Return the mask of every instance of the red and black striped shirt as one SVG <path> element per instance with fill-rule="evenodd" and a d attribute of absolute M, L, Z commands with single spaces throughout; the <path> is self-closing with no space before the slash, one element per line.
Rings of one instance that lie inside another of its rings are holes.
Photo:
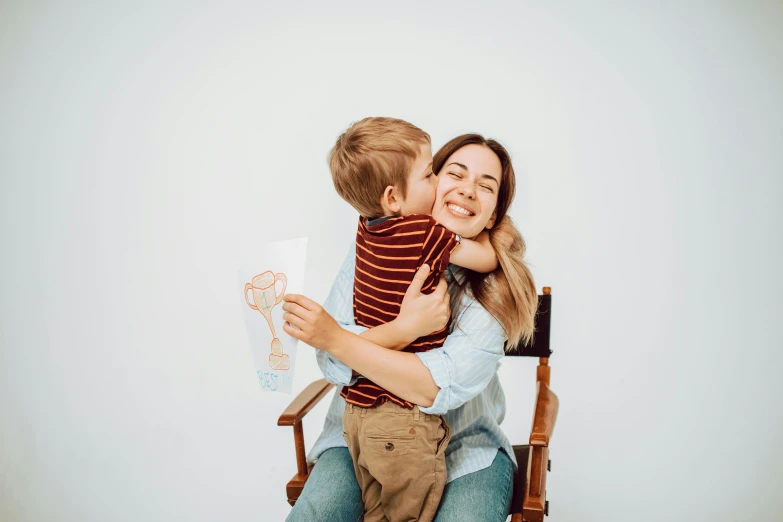
<path fill-rule="evenodd" d="M 368 222 L 360 218 L 356 239 L 356 263 L 353 306 L 355 323 L 367 327 L 375 327 L 389 322 L 397 317 L 405 293 L 419 267 L 426 263 L 432 268 L 422 288 L 422 292 L 428 294 L 432 292 L 449 263 L 450 255 L 459 243 L 456 235 L 445 228 L 428 215 L 413 214 Z M 360 378 L 354 385 L 344 387 L 340 393 L 349 403 L 363 407 L 377 406 L 390 400 L 406 408 L 412 408 L 413 404 L 398 397 L 365 378 Z M 417 339 L 403 350 L 410 352 L 424 352 L 442 346 L 448 334 L 448 326 L 442 330 Z"/>

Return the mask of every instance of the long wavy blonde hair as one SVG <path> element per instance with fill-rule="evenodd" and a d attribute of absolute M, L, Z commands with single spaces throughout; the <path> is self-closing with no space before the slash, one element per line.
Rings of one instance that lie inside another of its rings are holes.
<path fill-rule="evenodd" d="M 469 290 L 474 298 L 502 325 L 508 338 L 506 350 L 510 351 L 531 340 L 534 332 L 534 319 L 538 303 L 538 296 L 532 275 L 524 260 L 526 246 L 523 238 L 507 213 L 515 194 L 515 176 L 509 153 L 500 143 L 477 134 L 465 134 L 450 140 L 433 156 L 433 171 L 439 174 L 449 157 L 462 147 L 475 144 L 487 147 L 496 154 L 501 163 L 502 173 L 495 213 L 495 225 L 489 230 L 491 243 L 497 255 L 499 266 L 493 273 L 485 274 L 469 271 L 460 289 L 451 296 L 452 316 L 457 318 L 462 295 Z"/>

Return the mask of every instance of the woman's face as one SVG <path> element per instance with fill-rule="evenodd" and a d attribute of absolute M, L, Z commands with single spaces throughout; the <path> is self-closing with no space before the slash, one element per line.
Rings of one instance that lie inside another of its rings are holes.
<path fill-rule="evenodd" d="M 502 168 L 499 158 L 491 149 L 482 145 L 472 144 L 460 148 L 449 157 L 438 175 L 438 184 L 432 216 L 449 230 L 466 238 L 474 238 L 483 230 L 494 225 L 495 212 L 501 180 Z"/>

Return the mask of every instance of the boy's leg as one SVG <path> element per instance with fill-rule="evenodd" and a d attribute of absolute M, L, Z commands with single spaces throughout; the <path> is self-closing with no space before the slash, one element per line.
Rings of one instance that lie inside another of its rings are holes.
<path fill-rule="evenodd" d="M 286 519 L 286 522 L 310 522 L 314 521 L 335 522 L 358 522 L 362 520 L 363 508 L 360 491 L 353 468 L 353 463 L 347 448 L 339 447 L 326 450 L 317 461 L 311 473 L 299 498 Z"/>
<path fill-rule="evenodd" d="M 473 522 L 479 520 L 483 522 L 504 522 L 507 518 L 513 494 L 513 482 L 514 466 L 506 453 L 499 450 L 491 466 L 487 468 L 456 479 L 446 485 L 441 503 L 434 522 Z"/>
<path fill-rule="evenodd" d="M 352 459 L 355 475 L 360 489 L 364 514 L 364 522 L 388 522 L 384 513 L 381 501 L 381 486 L 368 470 L 363 451 L 362 438 L 360 434 L 369 410 L 347 404 L 345 410 L 343 418 L 343 434 L 348 446 Z"/>
<path fill-rule="evenodd" d="M 440 503 L 446 483 L 447 477 L 447 472 L 445 451 L 450 441 L 451 435 L 451 429 L 443 416 L 431 416 L 429 418 L 431 423 L 430 430 L 432 433 L 432 440 L 436 442 L 435 469 L 433 476 L 433 488 L 432 493 L 428 495 L 421 509 L 420 520 L 423 522 L 429 522 L 433 521 Z"/>
<path fill-rule="evenodd" d="M 450 437 L 448 425 L 442 417 L 429 415 L 419 412 L 418 408 L 407 410 L 387 401 L 384 405 L 368 411 L 360 430 L 362 449 L 362 462 L 379 484 L 383 511 L 389 520 L 432 521 L 436 511 L 446 480 L 445 449 Z"/>

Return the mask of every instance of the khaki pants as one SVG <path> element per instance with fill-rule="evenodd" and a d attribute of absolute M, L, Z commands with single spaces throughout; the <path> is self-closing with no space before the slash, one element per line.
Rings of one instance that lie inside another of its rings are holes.
<path fill-rule="evenodd" d="M 353 460 L 356 477 L 361 490 L 365 509 L 364 522 L 431 522 L 435 516 L 446 481 L 445 449 L 450 439 L 450 429 L 443 416 L 421 413 L 416 405 L 412 410 L 403 408 L 389 401 L 375 408 L 362 408 L 347 403 L 343 419 L 343 433 Z"/>

